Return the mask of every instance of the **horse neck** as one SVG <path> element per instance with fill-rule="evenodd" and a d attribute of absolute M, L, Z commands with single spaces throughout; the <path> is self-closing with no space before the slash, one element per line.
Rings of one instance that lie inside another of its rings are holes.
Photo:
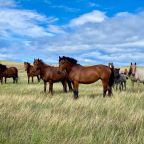
<path fill-rule="evenodd" d="M 49 65 L 44 63 L 41 63 L 40 66 L 40 71 L 43 71 L 44 68 L 49 68 L 53 67 Z"/>
<path fill-rule="evenodd" d="M 74 64 L 70 63 L 69 64 L 66 68 L 66 72 L 69 74 L 71 71 L 73 67 L 78 66 L 78 64 Z"/>
<path fill-rule="evenodd" d="M 33 68 L 33 66 L 29 65 L 27 69 L 27 73 L 29 73 L 31 68 Z"/>

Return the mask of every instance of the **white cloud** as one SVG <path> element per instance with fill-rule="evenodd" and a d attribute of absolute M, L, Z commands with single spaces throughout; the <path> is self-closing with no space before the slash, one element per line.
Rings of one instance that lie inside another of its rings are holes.
<path fill-rule="evenodd" d="M 0 0 L 0 7 L 15 7 L 16 5 L 16 4 L 15 0 Z"/>
<path fill-rule="evenodd" d="M 105 12 L 95 11 L 83 15 L 72 20 L 68 24 L 63 26 L 57 26 L 50 22 L 57 20 L 54 17 L 48 18 L 35 12 L 22 10 L 9 10 L 2 12 L 4 10 L 0 10 L 0 35 L 2 35 L 18 34 L 18 37 L 23 36 L 31 37 L 19 42 L 15 41 L 11 43 L 10 47 L 13 48 L 13 52 L 10 51 L 12 54 L 18 50 L 20 45 L 23 49 L 21 52 L 19 50 L 19 58 L 32 59 L 31 56 L 39 57 L 46 60 L 49 63 L 57 63 L 58 59 L 58 56 L 66 55 L 78 59 L 80 64 L 96 64 L 101 63 L 106 64 L 109 62 L 113 62 L 117 65 L 128 65 L 131 61 L 135 61 L 139 64 L 144 64 L 143 54 L 144 52 L 144 28 L 143 30 L 144 22 L 144 12 L 134 14 L 126 12 L 119 13 L 112 17 L 108 17 L 103 13 Z M 39 23 L 45 23 L 46 27 L 42 27 Z M 29 49 L 29 53 L 26 58 L 25 54 Z M 99 13 L 99 17 L 94 17 L 98 14 L 95 13 Z M 50 38 L 49 34 L 54 36 Z M 2 15 L 5 17 L 2 20 Z M 0 39 L 3 43 L 2 37 Z M 16 38 L 12 35 L 12 37 Z"/>
<path fill-rule="evenodd" d="M 70 26 L 79 26 L 83 25 L 87 23 L 100 23 L 104 21 L 106 17 L 105 13 L 100 11 L 95 10 L 89 13 L 85 14 L 84 14 L 80 16 L 79 17 L 72 20 L 71 19 Z"/>
<path fill-rule="evenodd" d="M 38 37 L 48 36 L 52 36 L 52 34 L 45 30 L 46 29 L 38 24 L 43 23 L 47 25 L 57 20 L 58 19 L 54 17 L 50 17 L 48 18 L 35 12 L 27 10 L 8 9 L 7 9 L 1 9 L 0 12 L 0 32 L 5 36 L 13 35 L 26 36 L 35 38 Z"/>
<path fill-rule="evenodd" d="M 55 25 L 49 25 L 48 27 L 48 31 L 52 33 L 61 34 L 66 32 L 64 31 L 63 28 L 60 27 Z"/>

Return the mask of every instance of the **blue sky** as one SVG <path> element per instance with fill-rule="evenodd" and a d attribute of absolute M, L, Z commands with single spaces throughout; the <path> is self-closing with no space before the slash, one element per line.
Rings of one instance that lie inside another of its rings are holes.
<path fill-rule="evenodd" d="M 99 64 L 106 64 L 113 61 L 115 65 L 129 65 L 130 62 L 136 62 L 140 65 L 144 64 L 144 1 L 142 0 L 104 0 L 40 0 L 0 0 L 0 60 L 22 61 L 20 62 L 26 61 L 33 62 L 33 58 L 40 58 L 50 64 L 58 64 L 58 56 L 68 56 L 76 58 L 80 64 L 88 65 Z"/>

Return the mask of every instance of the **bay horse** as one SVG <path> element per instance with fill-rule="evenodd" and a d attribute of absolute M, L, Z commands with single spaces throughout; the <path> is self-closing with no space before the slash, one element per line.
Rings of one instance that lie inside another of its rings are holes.
<path fill-rule="evenodd" d="M 40 81 L 40 71 L 39 70 L 35 71 L 34 72 L 34 67 L 29 63 L 28 62 L 24 62 L 25 71 L 27 71 L 28 83 L 29 85 L 30 77 L 32 77 L 32 84 L 34 82 L 33 77 L 35 77 L 36 76 L 39 83 Z"/>
<path fill-rule="evenodd" d="M 129 73 L 128 74 L 132 82 L 133 87 L 134 86 L 134 82 L 143 83 L 144 85 L 144 69 L 137 68 L 137 66 L 135 62 L 133 65 L 132 61 L 129 69 Z"/>
<path fill-rule="evenodd" d="M 40 76 L 41 78 L 44 82 L 44 92 L 46 92 L 46 86 L 48 81 L 49 83 L 49 94 L 50 92 L 52 96 L 53 94 L 53 83 L 57 82 L 61 82 L 62 83 L 64 92 L 67 92 L 67 73 L 65 71 L 61 71 L 58 67 L 54 67 L 46 64 L 40 59 L 34 59 L 33 66 L 34 64 L 34 69 L 36 70 L 40 70 Z"/>
<path fill-rule="evenodd" d="M 13 83 L 17 83 L 18 81 L 18 69 L 15 67 L 11 67 L 7 68 L 7 66 L 2 64 L 0 64 L 0 73 L 1 83 L 3 83 L 3 76 L 5 79 L 5 84 L 7 82 L 7 78 L 11 78 L 12 76 L 13 80 Z"/>
<path fill-rule="evenodd" d="M 61 70 L 66 70 L 68 74 L 68 78 L 72 81 L 73 85 L 73 89 L 74 97 L 76 100 L 78 97 L 78 92 L 79 84 L 90 84 L 95 82 L 99 80 L 99 78 L 102 82 L 103 86 L 103 97 L 107 96 L 106 95 L 107 90 L 110 97 L 112 94 L 112 86 L 114 83 L 114 70 L 113 72 L 114 66 L 110 67 L 103 65 L 84 66 L 77 64 L 77 60 L 76 60 L 72 58 L 63 56 L 64 57 L 59 57 L 59 66 Z"/>

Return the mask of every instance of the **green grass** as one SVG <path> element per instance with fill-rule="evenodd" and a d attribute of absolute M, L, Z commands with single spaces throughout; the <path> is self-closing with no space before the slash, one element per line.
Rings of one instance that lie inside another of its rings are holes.
<path fill-rule="evenodd" d="M 18 64 L 19 71 L 20 69 L 19 78 L 19 84 L 13 84 L 11 79 L 9 79 L 7 84 L 0 85 L 0 144 L 144 144 L 144 84 L 136 85 L 133 89 L 129 80 L 128 83 L 127 90 L 120 93 L 119 91 L 114 91 L 112 97 L 102 98 L 102 86 L 100 82 L 95 83 L 90 85 L 80 85 L 80 97 L 78 100 L 74 100 L 71 92 L 67 93 L 62 93 L 62 86 L 60 83 L 54 84 L 54 95 L 52 96 L 43 93 L 43 85 L 42 81 L 39 85 L 35 79 L 35 84 L 27 84 L 27 78 L 22 64 Z M 18 63 L 14 63 L 2 62 L 11 65 L 16 65 Z"/>

